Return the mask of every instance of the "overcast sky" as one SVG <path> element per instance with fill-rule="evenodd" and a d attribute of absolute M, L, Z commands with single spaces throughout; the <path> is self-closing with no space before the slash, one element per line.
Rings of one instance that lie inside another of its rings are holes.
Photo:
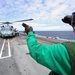
<path fill-rule="evenodd" d="M 13 21 L 27 19 L 31 18 L 35 19 L 33 21 L 23 22 L 28 24 L 31 25 L 34 29 L 35 30 L 46 30 L 55 31 L 53 30 L 59 31 L 57 30 L 61 31 L 63 30 L 64 31 L 71 30 L 72 32 L 72 27 L 67 24 L 64 23 L 60 20 L 66 15 L 71 15 L 73 11 L 74 13 L 75 9 L 75 0 L 0 0 L 0 22 L 7 21 Z M 23 23 L 14 23 L 13 26 L 17 28 L 19 30 L 24 30 L 22 26 L 20 25 Z"/>

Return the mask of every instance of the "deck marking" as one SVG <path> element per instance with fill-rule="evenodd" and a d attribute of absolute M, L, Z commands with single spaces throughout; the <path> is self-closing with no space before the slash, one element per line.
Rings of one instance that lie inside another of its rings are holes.
<path fill-rule="evenodd" d="M 8 47 L 9 53 L 9 57 L 11 57 L 10 45 L 9 40 L 8 38 Z"/>
<path fill-rule="evenodd" d="M 0 55 L 0 59 L 8 58 L 11 57 L 10 45 L 9 39 L 7 40 L 8 44 L 8 56 L 1 57 L 2 55 L 2 53 L 4 49 L 4 47 L 6 40 L 4 39 L 1 50 Z"/>
<path fill-rule="evenodd" d="M 1 50 L 0 54 L 0 58 L 1 58 L 4 47 L 6 40 L 4 39 Z"/>
<path fill-rule="evenodd" d="M 5 57 L 1 57 L 0 59 L 9 58 L 11 56 L 3 56 Z"/>

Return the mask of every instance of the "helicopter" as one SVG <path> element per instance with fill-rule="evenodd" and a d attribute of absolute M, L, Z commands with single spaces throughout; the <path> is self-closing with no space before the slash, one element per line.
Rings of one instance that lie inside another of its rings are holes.
<path fill-rule="evenodd" d="M 9 24 L 12 24 L 18 22 L 29 21 L 34 19 L 25 19 L 27 20 L 22 20 L 10 22 L 6 21 L 8 22 L 0 22 L 0 36 L 3 38 L 10 37 L 19 36 L 19 32 L 20 31 L 16 30 L 16 28 L 15 28 Z"/>

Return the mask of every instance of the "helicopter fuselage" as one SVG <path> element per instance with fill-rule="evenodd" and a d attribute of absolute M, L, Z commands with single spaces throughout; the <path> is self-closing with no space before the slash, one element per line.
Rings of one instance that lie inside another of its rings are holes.
<path fill-rule="evenodd" d="M 7 25 L 6 26 L 2 26 L 0 32 L 0 36 L 3 37 L 12 37 L 16 35 L 16 33 L 19 33 L 16 31 L 17 30 L 12 27 L 14 26 Z"/>
<path fill-rule="evenodd" d="M 12 28 L 14 27 L 9 25 L 17 22 L 19 22 L 30 21 L 34 19 L 31 18 L 29 19 L 21 20 L 10 22 L 6 21 L 8 22 L 0 22 L 1 27 L 0 25 L 1 29 L 0 30 L 0 36 L 3 37 L 12 37 L 17 35 L 18 37 L 19 35 L 19 33 L 16 29 Z"/>

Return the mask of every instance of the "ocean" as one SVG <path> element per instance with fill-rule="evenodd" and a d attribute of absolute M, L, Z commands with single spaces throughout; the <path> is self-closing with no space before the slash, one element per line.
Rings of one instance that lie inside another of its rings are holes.
<path fill-rule="evenodd" d="M 61 39 L 62 39 L 75 40 L 75 33 L 72 31 L 35 31 L 35 34 L 42 36 L 51 37 L 57 37 Z"/>

